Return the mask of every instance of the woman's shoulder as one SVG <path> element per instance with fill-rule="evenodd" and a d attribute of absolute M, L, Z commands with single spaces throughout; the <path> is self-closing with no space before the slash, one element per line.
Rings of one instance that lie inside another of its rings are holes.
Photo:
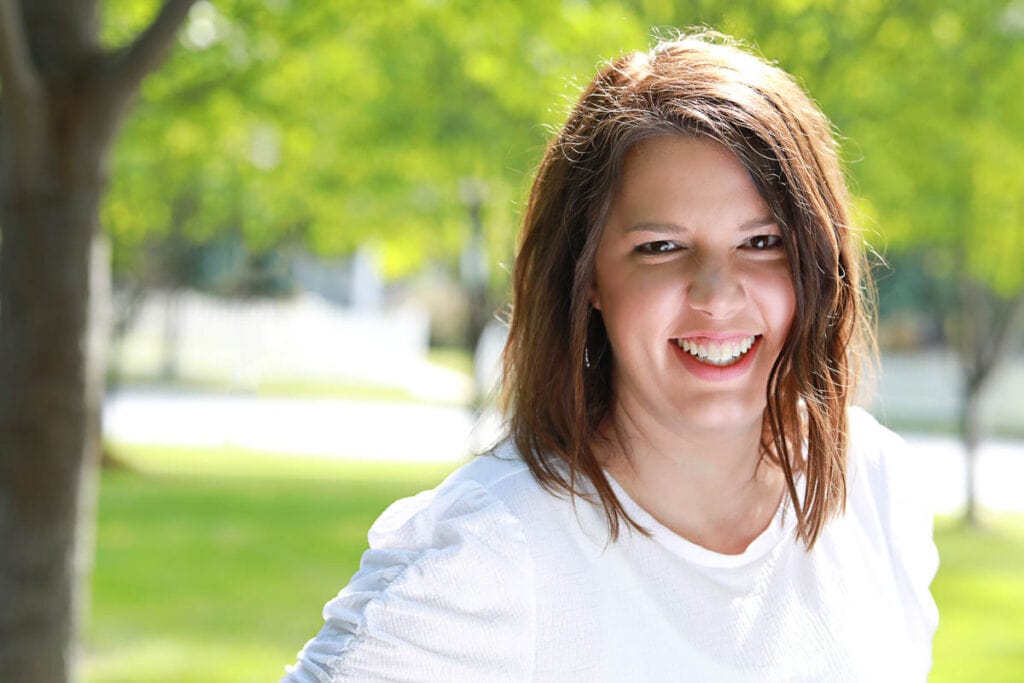
<path fill-rule="evenodd" d="M 859 520 L 862 529 L 878 528 L 891 559 L 894 574 L 912 614 L 914 626 L 923 641 L 929 642 L 937 623 L 937 610 L 928 588 L 937 571 L 939 559 L 932 537 L 932 512 L 925 483 L 929 480 L 927 455 L 916 451 L 901 437 L 881 424 L 863 409 L 856 408 L 849 411 L 850 437 L 847 513 Z"/>
<path fill-rule="evenodd" d="M 911 445 L 901 436 L 885 426 L 864 409 L 858 407 L 849 409 L 849 427 L 848 472 L 851 483 L 861 482 L 870 486 L 875 498 L 890 505 L 902 508 L 914 508 L 924 510 L 930 514 L 928 497 L 929 465 L 928 454 Z"/>
<path fill-rule="evenodd" d="M 905 451 L 906 445 L 902 437 L 880 423 L 875 416 L 860 406 L 852 406 L 847 411 L 851 451 L 860 458 L 876 464 L 882 459 L 888 457 L 894 453 L 898 454 Z"/>
<path fill-rule="evenodd" d="M 902 437 L 883 425 L 872 415 L 861 407 L 849 408 L 848 482 L 854 495 L 858 489 L 869 491 L 875 504 L 882 507 L 884 512 L 894 505 L 904 506 L 909 504 L 922 509 L 926 507 L 922 496 L 924 488 L 921 484 L 925 464 L 920 455 Z"/>
<path fill-rule="evenodd" d="M 394 502 L 379 517 L 368 534 L 369 546 L 348 586 L 324 607 L 325 624 L 318 635 L 306 645 L 286 680 L 298 682 L 326 681 L 445 680 L 513 681 L 527 679 L 532 665 L 533 571 L 521 524 L 501 497 L 509 482 L 527 488 L 517 481 L 526 466 L 505 453 L 495 452 L 467 463 L 434 489 Z"/>
<path fill-rule="evenodd" d="M 439 523 L 451 526 L 478 524 L 516 524 L 513 509 L 544 493 L 532 475 L 528 466 L 509 443 L 503 442 L 491 450 L 474 458 L 454 471 L 436 487 L 413 496 L 396 501 L 383 512 L 371 529 L 369 536 L 371 546 L 387 545 L 395 542 L 423 540 L 434 535 L 434 529 Z"/>
<path fill-rule="evenodd" d="M 900 487 L 912 486 L 914 477 L 919 474 L 923 464 L 921 455 L 898 434 L 882 424 L 868 411 L 860 407 L 852 407 L 847 411 L 849 428 L 848 471 L 851 479 L 865 478 L 875 487 L 891 488 L 894 483 Z M 912 487 L 919 490 L 919 486 Z"/>
<path fill-rule="evenodd" d="M 537 489 L 535 480 L 527 464 L 511 442 L 505 439 L 486 452 L 476 456 L 456 470 L 443 481 L 439 489 L 462 486 L 470 482 L 500 497 L 508 495 L 512 492 L 532 492 Z"/>

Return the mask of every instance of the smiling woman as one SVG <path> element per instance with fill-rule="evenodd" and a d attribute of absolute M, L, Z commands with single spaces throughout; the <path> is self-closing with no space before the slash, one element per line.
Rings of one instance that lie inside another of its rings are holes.
<path fill-rule="evenodd" d="M 613 197 L 595 257 L 591 304 L 600 314 L 615 360 L 612 371 L 618 425 L 628 424 L 639 438 L 663 434 L 672 441 L 687 434 L 719 445 L 701 452 L 720 451 L 723 435 L 744 432 L 743 459 L 761 438 L 767 381 L 789 332 L 795 304 L 794 286 L 779 226 L 739 160 L 723 145 L 705 137 L 670 136 L 650 138 L 636 144 L 625 157 L 621 180 Z M 609 455 L 629 455 L 637 464 L 651 461 L 636 454 L 636 445 L 628 451 L 612 451 Z M 670 442 L 651 446 L 671 449 Z"/>
<path fill-rule="evenodd" d="M 702 33 L 659 43 L 651 51 L 624 56 L 600 70 L 549 147 L 533 185 L 514 273 L 514 310 L 504 362 L 508 438 L 449 477 L 439 488 L 393 504 L 373 526 L 359 572 L 326 608 L 324 629 L 302 651 L 289 681 L 659 681 L 926 680 L 937 613 L 928 588 L 937 566 L 929 515 L 915 499 L 902 441 L 850 403 L 859 359 L 870 346 L 857 239 L 829 122 L 788 75 L 716 34 Z"/>

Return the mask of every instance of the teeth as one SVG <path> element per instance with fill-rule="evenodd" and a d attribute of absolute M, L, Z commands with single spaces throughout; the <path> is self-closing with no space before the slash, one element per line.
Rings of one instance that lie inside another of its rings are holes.
<path fill-rule="evenodd" d="M 727 342 L 717 342 L 703 339 L 701 344 L 682 338 L 675 340 L 678 346 L 702 362 L 718 366 L 726 366 L 734 364 L 751 348 L 756 339 L 755 335 Z"/>

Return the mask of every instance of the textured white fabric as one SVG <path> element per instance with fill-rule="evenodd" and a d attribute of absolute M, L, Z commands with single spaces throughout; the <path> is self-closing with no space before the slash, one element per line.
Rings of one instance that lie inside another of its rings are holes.
<path fill-rule="evenodd" d="M 541 489 L 517 454 L 507 445 L 460 468 L 435 490 L 394 503 L 371 528 L 369 549 L 349 586 L 324 607 L 324 630 L 307 644 L 284 680 L 295 682 L 378 681 L 550 681 L 554 682 L 763 681 L 924 681 L 931 666 L 931 642 L 939 618 L 928 588 L 938 565 L 929 516 L 917 494 L 904 443 L 861 410 L 852 410 L 847 512 L 828 525 L 810 554 L 793 537 L 793 521 L 783 505 L 770 527 L 740 555 L 722 555 L 692 544 L 660 525 L 611 482 L 630 514 L 653 534 L 650 538 L 627 531 L 611 544 L 601 509 L 579 499 L 574 505 Z"/>

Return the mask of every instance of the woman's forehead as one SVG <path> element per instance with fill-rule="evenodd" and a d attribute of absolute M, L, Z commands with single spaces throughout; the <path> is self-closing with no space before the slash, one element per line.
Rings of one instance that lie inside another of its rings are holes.
<path fill-rule="evenodd" d="M 733 153 L 721 144 L 707 139 L 681 136 L 660 136 L 640 142 L 625 158 L 620 180 L 611 198 L 611 214 L 627 215 L 631 223 L 655 222 L 686 223 L 681 217 L 711 212 L 728 214 L 736 219 L 737 224 L 765 223 L 771 216 L 768 206 L 754 185 L 745 167 Z"/>

